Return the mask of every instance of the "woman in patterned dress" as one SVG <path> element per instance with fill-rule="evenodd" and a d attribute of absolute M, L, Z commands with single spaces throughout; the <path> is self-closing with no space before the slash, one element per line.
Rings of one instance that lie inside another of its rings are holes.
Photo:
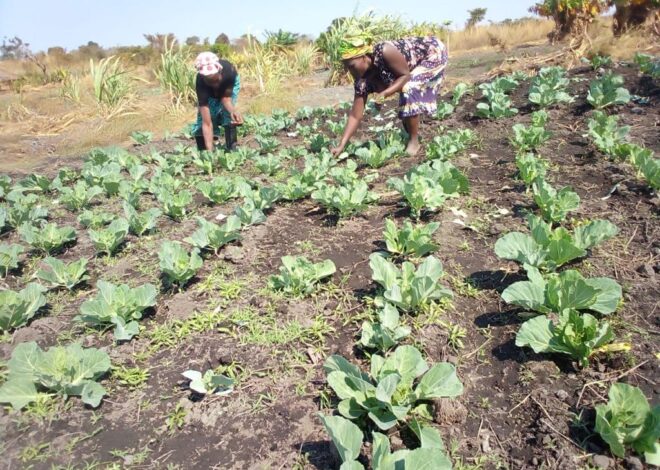
<path fill-rule="evenodd" d="M 412 37 L 377 43 L 373 48 L 367 35 L 358 34 L 343 39 L 340 50 L 344 64 L 354 78 L 354 101 L 339 145 L 331 150 L 334 155 L 340 154 L 357 129 L 363 117 L 368 95 L 373 94 L 377 102 L 399 92 L 399 116 L 409 137 L 406 152 L 412 156 L 416 155 L 420 147 L 418 135 L 420 113 L 434 115 L 437 108 L 437 100 L 447 63 L 447 50 L 443 43 L 435 37 Z"/>

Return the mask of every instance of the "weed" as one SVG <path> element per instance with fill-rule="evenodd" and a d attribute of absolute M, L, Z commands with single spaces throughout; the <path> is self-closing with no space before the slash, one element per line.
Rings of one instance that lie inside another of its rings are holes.
<path fill-rule="evenodd" d="M 119 384 L 126 386 L 131 389 L 135 389 L 145 385 L 150 376 L 150 372 L 148 368 L 133 367 L 129 368 L 122 365 L 112 369 L 112 376 L 116 378 Z"/>
<path fill-rule="evenodd" d="M 175 434 L 177 430 L 181 429 L 185 423 L 185 419 L 187 415 L 187 412 L 180 402 L 175 407 L 168 415 L 166 421 L 167 428 L 170 434 Z"/>

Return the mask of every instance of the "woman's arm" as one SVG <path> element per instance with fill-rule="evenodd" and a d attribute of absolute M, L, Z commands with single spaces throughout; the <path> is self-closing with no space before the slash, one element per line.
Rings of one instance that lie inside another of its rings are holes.
<path fill-rule="evenodd" d="M 213 150 L 213 126 L 209 106 L 200 106 L 199 111 L 202 118 L 202 133 L 204 140 L 206 150 L 211 151 Z"/>
<path fill-rule="evenodd" d="M 220 99 L 223 106 L 230 115 L 231 116 L 231 120 L 233 124 L 243 124 L 243 119 L 240 113 L 236 109 L 232 101 L 232 97 L 233 89 L 226 89 L 224 96 Z"/>
<path fill-rule="evenodd" d="M 405 85 L 410 79 L 410 70 L 407 61 L 401 52 L 394 46 L 390 44 L 386 44 L 383 48 L 383 57 L 388 67 L 394 74 L 397 77 L 391 85 L 379 94 L 386 98 L 402 90 Z"/>
<path fill-rule="evenodd" d="M 348 115 L 348 119 L 339 145 L 331 150 L 334 155 L 340 154 L 344 149 L 347 144 L 358 128 L 363 117 L 367 98 L 366 96 L 355 96 L 351 109 Z"/>

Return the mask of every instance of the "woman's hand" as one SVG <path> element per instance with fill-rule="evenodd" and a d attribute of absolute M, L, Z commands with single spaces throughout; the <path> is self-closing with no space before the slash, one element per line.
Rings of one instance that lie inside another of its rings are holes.
<path fill-rule="evenodd" d="M 230 113 L 231 119 L 232 124 L 236 124 L 240 125 L 244 123 L 242 115 L 236 110 L 235 110 Z"/>
<path fill-rule="evenodd" d="M 378 92 L 372 94 L 372 100 L 377 104 L 383 104 L 387 96 L 384 92 Z"/>
<path fill-rule="evenodd" d="M 344 151 L 345 145 L 344 145 L 341 144 L 336 147 L 331 148 L 330 151 L 332 155 L 336 157 L 338 156 Z"/>

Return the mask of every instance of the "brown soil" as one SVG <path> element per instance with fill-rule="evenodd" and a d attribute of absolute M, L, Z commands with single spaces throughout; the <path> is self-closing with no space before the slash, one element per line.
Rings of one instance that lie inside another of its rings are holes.
<path fill-rule="evenodd" d="M 151 375 L 145 385 L 133 390 L 109 377 L 102 382 L 109 392 L 99 409 L 91 410 L 73 397 L 46 419 L 5 410 L 0 417 L 4 468 L 84 468 L 95 461 L 102 469 L 114 462 L 125 468 L 336 468 L 331 445 L 316 415 L 327 406 L 328 389 L 321 366 L 326 356 L 338 352 L 355 362 L 366 360 L 354 344 L 365 309 L 365 297 L 374 293 L 367 257 L 382 244 L 383 219 L 409 216 L 397 197 L 388 196 L 361 216 L 339 222 L 309 200 L 275 206 L 264 225 L 247 229 L 241 244 L 222 250 L 218 257 L 208 256 L 198 276 L 181 292 L 162 291 L 156 309 L 142 323 L 146 330 L 130 343 L 114 345 L 110 333 L 84 329 L 73 321 L 81 302 L 95 294 L 92 287 L 98 278 L 135 285 L 159 282 L 157 251 L 162 239 L 184 239 L 196 228 L 192 217 L 178 223 L 162 218 L 157 234 L 140 239 L 132 237 L 113 261 L 95 258 L 88 236 L 68 211 L 56 211 L 55 222 L 77 226 L 79 239 L 60 259 L 91 258 L 91 285 L 70 294 L 49 294 L 50 313 L 40 315 L 0 346 L 0 357 L 6 361 L 17 343 L 35 339 L 42 347 L 74 340 L 107 350 L 116 365 L 147 367 Z M 449 347 L 447 328 L 424 317 L 408 318 L 416 342 L 432 362 L 446 360 L 456 363 L 466 392 L 454 403 L 437 404 L 442 411 L 438 426 L 455 462 L 476 468 L 587 468 L 592 455 L 610 453 L 593 431 L 594 404 L 604 401 L 609 383 L 618 378 L 641 387 L 652 402 L 657 402 L 658 267 L 658 200 L 626 164 L 609 161 L 583 137 L 591 110 L 584 101 L 591 72 L 576 69 L 571 91 L 580 96 L 574 105 L 551 110 L 548 128 L 554 135 L 540 153 L 552 162 L 550 178 L 555 185 L 571 185 L 583 200 L 575 218 L 604 218 L 620 228 L 619 236 L 600 246 L 575 266 L 586 274 L 614 277 L 624 288 L 625 303 L 613 319 L 618 339 L 632 342 L 631 353 L 597 357 L 588 368 L 582 370 L 563 356 L 539 355 L 513 345 L 521 319 L 498 295 L 508 285 L 523 278 L 516 264 L 497 259 L 492 248 L 498 237 L 509 230 L 524 230 L 524 211 L 534 204 L 515 177 L 514 151 L 507 141 L 513 123 L 527 123 L 532 110 L 526 104 L 527 82 L 512 95 L 520 114 L 510 119 L 491 121 L 473 118 L 476 100 L 468 97 L 445 122 L 424 121 L 421 132 L 426 143 L 445 128 L 471 128 L 479 135 L 480 145 L 454 160 L 471 181 L 470 195 L 448 203 L 446 210 L 425 217 L 442 223 L 436 235 L 448 282 L 457 297 L 440 319 L 466 328 L 464 347 L 457 351 Z M 315 260 L 331 258 L 339 270 L 332 283 L 308 299 L 288 299 L 265 291 L 267 276 L 277 271 L 281 256 L 301 253 Z M 632 139 L 658 152 L 659 89 L 631 68 L 620 67 L 630 92 L 650 98 L 650 105 L 630 105 L 611 110 L 620 116 L 620 123 L 632 125 Z M 202 369 L 238 363 L 242 371 L 235 392 L 223 398 L 191 396 L 181 373 L 188 369 Z M 213 328 L 186 335 L 170 346 L 158 344 L 156 332 L 175 321 L 185 321 L 197 313 L 216 314 Z M 401 174 L 424 159 L 423 155 L 394 162 L 381 169 L 373 190 L 386 194 L 386 178 Z M 12 289 L 25 284 L 36 261 L 25 259 L 27 266 L 5 279 Z M 194 213 L 208 218 L 230 211 L 234 204 L 212 207 L 199 203 Z M 465 212 L 467 229 L 455 222 L 452 206 Z M 371 119 L 362 126 L 362 141 L 374 136 L 366 129 L 377 122 Z M 168 427 L 168 419 L 178 410 L 182 422 Z M 4 242 L 19 242 L 14 232 L 3 234 Z M 106 208 L 119 213 L 120 205 L 112 200 Z M 163 150 L 179 142 L 157 144 Z M 615 184 L 618 189 L 605 199 Z"/>

